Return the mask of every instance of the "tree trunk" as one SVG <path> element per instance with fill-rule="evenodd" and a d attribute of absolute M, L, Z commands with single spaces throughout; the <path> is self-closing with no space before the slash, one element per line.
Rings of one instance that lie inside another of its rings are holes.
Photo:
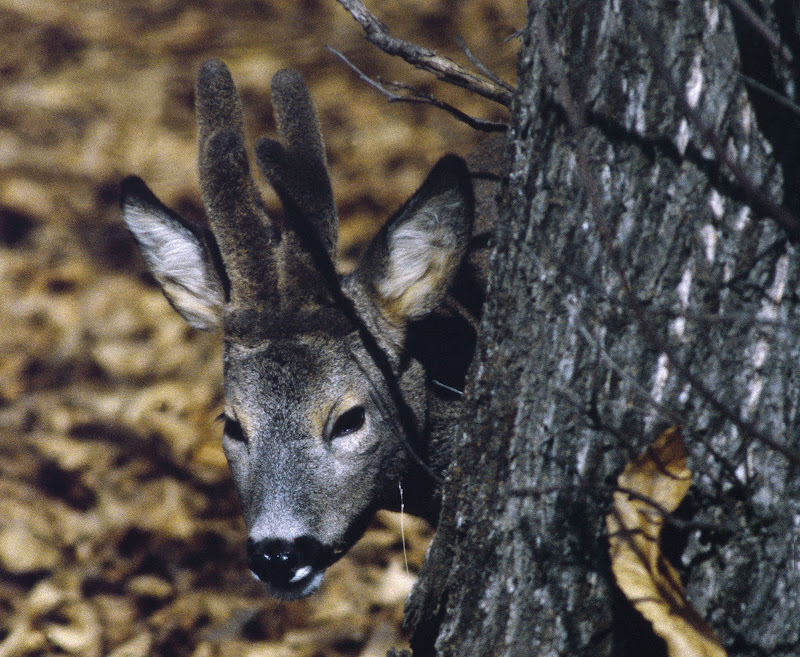
<path fill-rule="evenodd" d="M 694 483 L 665 539 L 665 549 L 682 575 L 691 602 L 714 628 L 730 655 L 800 655 L 800 378 L 798 229 L 790 208 L 798 208 L 798 194 L 797 118 L 773 99 L 743 85 L 742 70 L 785 95 L 798 84 L 786 59 L 764 36 L 781 39 L 795 59 L 800 55 L 796 17 L 789 2 L 753 3 L 767 30 L 758 28 L 731 3 L 622 0 L 531 0 L 520 60 L 519 85 L 510 140 L 511 169 L 491 267 L 488 298 L 461 427 L 456 433 L 454 458 L 446 480 L 441 523 L 407 615 L 415 655 L 656 655 L 664 647 L 617 591 L 610 570 L 604 520 L 616 474 L 667 426 L 683 426 Z"/>

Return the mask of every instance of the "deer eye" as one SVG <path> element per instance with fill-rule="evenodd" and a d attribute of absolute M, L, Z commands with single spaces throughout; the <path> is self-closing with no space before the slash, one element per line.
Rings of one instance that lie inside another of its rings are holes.
<path fill-rule="evenodd" d="M 239 422 L 223 414 L 219 419 L 224 420 L 224 435 L 237 442 L 246 443 L 247 439 Z"/>
<path fill-rule="evenodd" d="M 332 439 L 343 437 L 353 433 L 357 431 L 363 427 L 365 420 L 365 410 L 363 406 L 355 406 L 338 417 L 334 424 L 330 434 Z"/>

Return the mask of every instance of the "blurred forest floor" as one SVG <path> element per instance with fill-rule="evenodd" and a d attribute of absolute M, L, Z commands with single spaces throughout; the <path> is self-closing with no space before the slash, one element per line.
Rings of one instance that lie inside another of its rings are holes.
<path fill-rule="evenodd" d="M 436 159 L 447 151 L 465 154 L 483 137 L 433 108 L 387 102 L 323 47 L 327 44 L 343 51 L 367 73 L 416 84 L 483 118 L 504 119 L 497 107 L 458 90 L 447 89 L 369 46 L 350 16 L 333 0 L 130 0 L 1 0 L 0 5 L 0 563 L 0 655 L 222 656 L 383 655 L 391 645 L 402 646 L 402 606 L 424 556 L 431 529 L 411 517 L 403 519 L 410 572 L 404 566 L 399 516 L 381 512 L 366 537 L 327 574 L 321 591 L 307 600 L 285 603 L 269 599 L 247 570 L 244 558 L 245 532 L 220 444 L 221 370 L 218 336 L 193 332 L 168 305 L 147 274 L 117 211 L 119 179 L 138 173 L 167 204 L 194 218 L 202 219 L 197 182 L 193 101 L 194 74 L 201 62 L 214 55 L 228 62 L 243 98 L 249 139 L 273 130 L 267 83 L 276 70 L 289 65 L 303 74 L 319 107 L 340 214 L 344 257 L 351 263 L 359 247 L 417 186 Z M 513 83 L 518 43 L 503 41 L 524 23 L 522 0 L 375 0 L 367 4 L 400 36 L 466 61 L 454 41 L 459 34 L 490 68 Z"/>

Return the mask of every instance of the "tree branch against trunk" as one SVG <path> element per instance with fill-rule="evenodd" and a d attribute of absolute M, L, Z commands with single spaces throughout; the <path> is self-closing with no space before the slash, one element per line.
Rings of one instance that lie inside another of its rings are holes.
<path fill-rule="evenodd" d="M 470 71 L 450 59 L 430 50 L 391 36 L 387 27 L 365 7 L 360 0 L 337 0 L 363 28 L 366 38 L 377 47 L 388 54 L 400 57 L 417 68 L 424 70 L 449 83 L 463 88 L 507 107 L 511 101 L 513 88 L 502 81 L 480 69 L 476 72 Z"/>
<path fill-rule="evenodd" d="M 787 2 L 752 3 L 768 33 L 784 42 L 772 50 L 745 15 L 720 2 L 544 2 L 530 2 L 509 148 L 512 164 L 493 258 L 488 297 L 463 420 L 446 483 L 441 523 L 407 614 L 415 655 L 568 655 L 658 654 L 659 641 L 644 627 L 630 629 L 636 616 L 614 590 L 603 523 L 613 482 L 620 469 L 667 426 L 683 425 L 695 481 L 665 547 L 684 576 L 690 599 L 735 655 L 800 655 L 800 575 L 797 550 L 800 539 L 800 365 L 797 232 L 798 187 L 797 122 L 766 97 L 747 91 L 740 70 L 779 91 L 793 90 L 797 80 L 790 55 L 797 52 L 797 23 L 786 23 Z"/>

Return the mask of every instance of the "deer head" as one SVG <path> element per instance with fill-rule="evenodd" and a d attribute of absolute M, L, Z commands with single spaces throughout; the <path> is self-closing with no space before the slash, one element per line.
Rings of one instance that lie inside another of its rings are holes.
<path fill-rule="evenodd" d="M 214 59 L 200 69 L 196 87 L 200 184 L 211 230 L 200 229 L 163 205 L 138 177 L 123 181 L 122 212 L 151 272 L 174 307 L 194 327 L 205 330 L 222 329 L 224 343 L 225 410 L 223 443 L 249 531 L 247 548 L 249 567 L 273 595 L 287 599 L 308 595 L 319 587 L 325 568 L 341 556 L 361 535 L 376 509 L 397 507 L 399 482 L 419 493 L 418 513 L 423 511 L 432 486 L 408 446 L 423 460 L 431 460 L 430 430 L 436 414 L 424 366 L 408 349 L 409 329 L 436 309 L 448 293 L 467 249 L 473 214 L 472 186 L 463 160 L 447 155 L 435 167 L 421 187 L 372 241 L 352 275 L 336 274 L 337 219 L 318 119 L 306 86 L 298 73 L 284 69 L 272 79 L 272 99 L 279 140 L 262 138 L 255 145 L 256 162 L 285 207 L 283 223 L 269 220 L 252 178 L 243 133 L 241 103 L 226 65 Z M 398 391 L 413 431 L 398 410 Z"/>

